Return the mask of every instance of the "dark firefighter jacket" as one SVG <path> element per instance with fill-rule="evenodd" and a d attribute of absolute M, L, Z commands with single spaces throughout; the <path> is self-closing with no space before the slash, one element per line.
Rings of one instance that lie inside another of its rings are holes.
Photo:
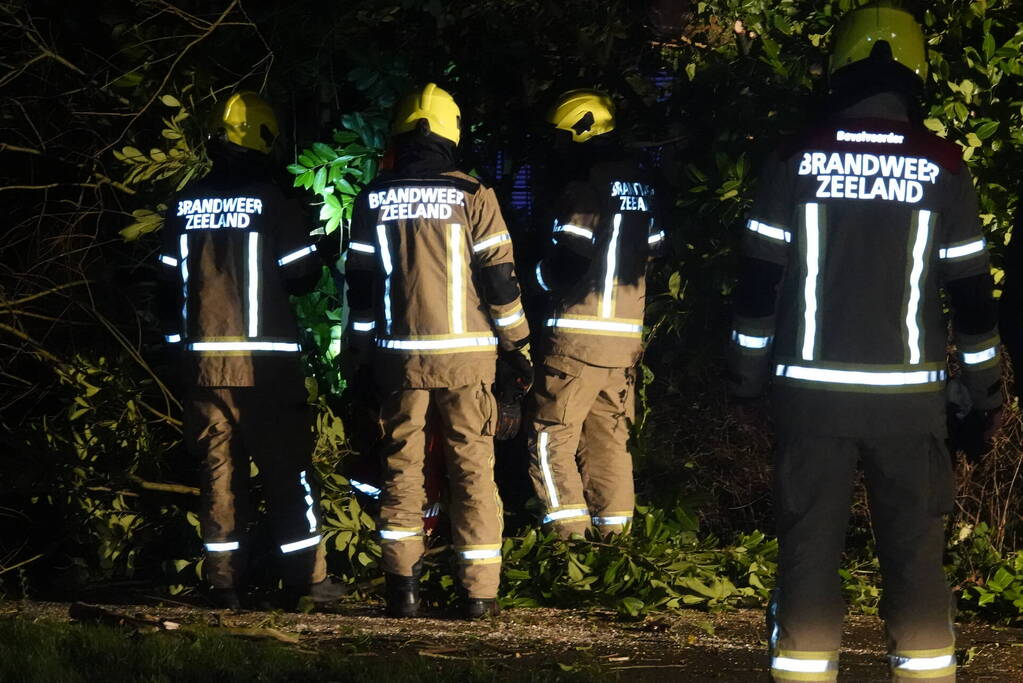
<path fill-rule="evenodd" d="M 298 201 L 286 199 L 277 186 L 265 179 L 215 169 L 207 177 L 189 186 L 171 201 L 166 215 L 160 259 L 176 289 L 177 328 L 168 330 L 167 341 L 182 345 L 186 383 L 194 386 L 239 387 L 266 385 L 278 379 L 300 377 L 298 327 L 288 299 L 287 280 L 313 277 L 322 267 Z"/>
<path fill-rule="evenodd" d="M 666 234 L 660 225 L 655 187 L 632 159 L 598 163 L 590 167 L 584 180 L 569 182 L 556 202 L 551 245 L 535 272 L 537 283 L 551 294 L 552 312 L 544 321 L 544 354 L 569 356 L 593 365 L 607 367 L 629 367 L 636 363 L 641 353 L 646 287 L 646 270 L 649 259 L 661 250 Z"/>
<path fill-rule="evenodd" d="M 352 351 L 364 353 L 372 347 L 376 377 L 388 389 L 455 387 L 494 380 L 497 350 L 512 351 L 528 343 L 529 329 L 521 304 L 519 285 L 515 275 L 512 243 L 494 192 L 469 175 L 456 170 L 440 170 L 430 164 L 404 168 L 400 164 L 397 170 L 383 174 L 363 190 L 356 201 L 346 262 L 351 318 L 349 336 Z"/>
<path fill-rule="evenodd" d="M 962 381 L 975 409 L 992 409 L 1000 404 L 999 343 L 992 304 L 989 260 L 978 217 L 978 206 L 970 174 L 962 160 L 958 147 L 894 116 L 879 118 L 837 117 L 810 131 L 777 153 L 763 171 L 757 197 L 744 230 L 744 252 L 730 351 L 733 392 L 739 396 L 757 396 L 770 378 L 775 384 L 774 406 L 782 428 L 804 432 L 849 436 L 942 433 L 944 425 L 947 331 L 940 292 L 943 287 L 949 294 Z"/>

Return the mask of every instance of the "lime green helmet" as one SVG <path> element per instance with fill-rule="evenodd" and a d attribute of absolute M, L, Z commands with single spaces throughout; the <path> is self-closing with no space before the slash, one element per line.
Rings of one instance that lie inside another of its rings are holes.
<path fill-rule="evenodd" d="M 886 55 L 890 52 L 891 59 L 917 76 L 923 83 L 927 79 L 928 67 L 924 36 L 920 26 L 911 13 L 891 3 L 882 1 L 872 3 L 851 11 L 846 14 L 835 29 L 829 71 L 832 75 L 844 68 L 863 61 L 880 53 Z M 888 45 L 886 50 L 882 44 Z"/>

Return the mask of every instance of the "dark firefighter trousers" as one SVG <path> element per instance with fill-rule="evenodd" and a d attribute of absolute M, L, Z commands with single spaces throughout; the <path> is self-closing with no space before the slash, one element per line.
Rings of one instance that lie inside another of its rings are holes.
<path fill-rule="evenodd" d="M 845 608 L 839 572 L 858 465 L 862 466 L 883 581 L 880 610 L 888 634 L 893 680 L 925 680 L 931 683 L 947 683 L 955 680 L 954 641 L 952 597 L 943 571 L 944 525 L 942 515 L 952 510 L 953 492 L 951 461 L 942 441 L 932 435 L 879 438 L 843 438 L 782 433 L 775 468 L 774 493 L 780 549 L 778 583 L 768 615 L 772 674 L 775 681 L 835 681 Z"/>
<path fill-rule="evenodd" d="M 495 598 L 499 587 L 503 522 L 503 508 L 494 479 L 494 452 L 493 429 L 497 405 L 486 383 L 448 388 L 406 388 L 393 392 L 382 401 L 381 414 L 384 436 L 382 453 L 385 475 L 381 499 L 379 532 L 381 541 L 383 570 L 392 574 L 411 576 L 424 551 L 423 509 L 426 503 L 424 468 L 427 416 L 431 407 L 437 411 L 443 424 L 445 463 L 449 483 L 451 531 L 461 584 L 470 598 Z"/>
<path fill-rule="evenodd" d="M 318 487 L 313 476 L 311 457 L 313 443 L 309 416 L 301 383 L 270 388 L 242 387 L 218 388 L 197 387 L 190 391 L 184 406 L 184 432 L 187 448 L 201 462 L 199 519 L 206 552 L 205 575 L 214 588 L 233 588 L 242 583 L 250 550 L 245 533 L 253 511 L 250 499 L 250 459 L 258 468 L 278 552 L 280 573 L 286 585 L 300 587 L 326 579 L 325 558 L 319 535 Z"/>

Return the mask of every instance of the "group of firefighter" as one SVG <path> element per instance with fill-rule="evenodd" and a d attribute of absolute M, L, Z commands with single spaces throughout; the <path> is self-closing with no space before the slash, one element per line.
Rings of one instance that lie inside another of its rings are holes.
<path fill-rule="evenodd" d="M 770 672 L 775 681 L 835 681 L 844 609 L 839 569 L 857 469 L 864 473 L 884 585 L 882 604 L 894 680 L 954 681 L 954 603 L 942 566 L 945 515 L 953 504 L 953 474 L 946 442 L 948 412 L 983 447 L 1000 425 L 1002 400 L 998 314 L 974 185 L 958 146 L 927 132 L 922 124 L 927 65 L 923 31 L 909 12 L 878 2 L 846 13 L 833 32 L 825 115 L 766 161 L 743 234 L 728 360 L 730 393 L 740 405 L 771 389 L 777 437 L 773 490 L 780 550 L 778 580 L 768 612 Z M 566 91 L 550 109 L 551 153 L 567 159 L 538 262 L 520 280 L 545 302 L 539 310 L 524 311 L 511 236 L 493 189 L 458 168 L 461 114 L 450 93 L 430 83 L 397 104 L 392 131 L 393 161 L 356 197 L 343 261 L 349 316 L 344 357 L 350 385 L 378 397 L 381 468 L 378 525 L 388 616 L 416 617 L 424 546 L 424 461 L 430 423 L 443 446 L 452 540 L 466 619 L 496 615 L 504 512 L 494 477 L 494 438 L 525 427 L 529 469 L 544 524 L 564 540 L 628 533 L 634 509 L 633 465 L 626 444 L 634 413 L 636 366 L 643 349 L 646 269 L 669 240 L 661 213 L 674 200 L 659 193 L 639 156 L 616 135 L 614 101 L 598 89 Z M 279 569 L 286 599 L 334 603 L 344 590 L 327 577 L 297 324 L 287 297 L 315 287 L 325 261 L 298 204 L 273 182 L 269 153 L 279 130 L 270 106 L 252 92 L 238 92 L 216 110 L 209 148 L 214 170 L 171 201 L 161 253 L 175 325 L 166 338 L 182 350 L 186 445 L 201 464 L 201 523 L 211 595 L 218 606 L 239 607 L 247 558 L 250 461 L 259 469 L 281 559 Z M 1017 273 L 1008 273 L 1001 324 L 1011 354 L 1023 345 Z M 947 355 L 950 321 L 958 373 L 950 377 Z"/>

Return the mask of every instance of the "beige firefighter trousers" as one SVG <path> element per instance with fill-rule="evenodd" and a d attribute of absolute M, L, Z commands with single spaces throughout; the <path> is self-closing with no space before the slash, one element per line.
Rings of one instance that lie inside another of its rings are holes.
<path fill-rule="evenodd" d="M 534 389 L 535 411 L 529 431 L 530 475 L 544 509 L 543 523 L 551 525 L 563 538 L 582 533 L 593 524 L 600 533 L 620 532 L 632 519 L 635 498 L 631 455 L 627 449 L 629 426 L 634 419 L 635 372 L 633 367 L 599 367 L 565 356 L 547 356 L 538 372 Z"/>
<path fill-rule="evenodd" d="M 208 581 L 214 588 L 231 588 L 241 584 L 250 552 L 246 531 L 251 516 L 250 485 L 250 458 L 258 468 L 276 543 L 281 575 L 286 585 L 301 586 L 326 579 L 325 554 L 319 536 L 318 492 L 313 475 L 311 457 L 313 443 L 304 390 L 300 382 L 268 389 L 251 387 L 214 388 L 198 387 L 191 390 L 184 406 L 184 434 L 188 451 L 201 462 L 199 519 L 206 552 L 204 570 Z"/>
<path fill-rule="evenodd" d="M 424 551 L 423 510 L 426 500 L 423 471 L 426 443 L 427 410 L 437 410 L 444 426 L 445 458 L 451 501 L 450 513 L 453 545 L 457 558 L 461 583 L 470 598 L 496 598 L 499 585 L 503 523 L 503 508 L 494 480 L 493 424 L 496 413 L 496 404 L 487 384 L 481 383 L 454 388 L 400 389 L 382 400 L 381 412 L 384 434 L 383 457 L 385 474 L 381 498 L 379 531 L 381 540 L 383 570 L 393 574 L 411 576 Z"/>

